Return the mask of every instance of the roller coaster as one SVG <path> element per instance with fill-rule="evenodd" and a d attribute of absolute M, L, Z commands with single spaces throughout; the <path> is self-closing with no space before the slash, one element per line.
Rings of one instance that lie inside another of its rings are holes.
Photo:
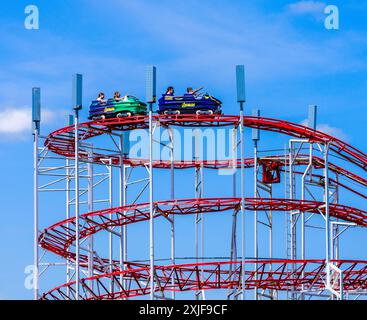
<path fill-rule="evenodd" d="M 44 136 L 40 134 L 40 117 L 34 117 L 35 229 L 35 243 L 34 247 L 36 271 L 35 299 L 52 300 L 82 300 L 173 299 L 188 298 L 192 291 L 194 299 L 206 299 L 211 291 L 215 299 L 341 299 L 365 299 L 367 292 L 367 260 L 342 259 L 348 255 L 340 244 L 343 235 L 356 228 L 364 229 L 367 225 L 367 212 L 349 203 L 355 201 L 359 203 L 367 198 L 366 187 L 367 155 L 344 141 L 317 130 L 315 124 L 307 126 L 287 121 L 264 117 L 244 115 L 242 97 L 237 99 L 241 106 L 239 115 L 208 114 L 152 114 L 153 99 L 147 99 L 150 110 L 147 115 L 105 118 L 79 123 L 77 107 L 75 118 L 69 116 L 69 125 Z M 195 154 L 193 159 L 176 159 L 174 128 L 199 130 L 225 128 L 233 138 L 231 157 L 227 159 L 206 159 Z M 213 243 L 205 243 L 205 218 L 226 218 L 228 257 L 205 256 L 205 249 Z M 193 257 L 178 256 L 177 243 L 190 240 L 177 236 L 181 221 L 191 218 L 193 222 Z M 148 131 L 149 158 L 130 157 L 129 132 Z M 140 238 L 149 253 L 148 258 L 137 259 L 139 252 L 130 253 L 128 230 L 137 225 L 146 225 L 148 234 Z M 208 171 L 215 172 L 226 170 L 232 174 L 222 177 L 227 185 L 218 185 L 216 197 L 204 197 L 205 177 Z M 188 183 L 177 180 L 177 170 L 192 177 L 194 196 L 176 199 L 176 185 Z M 158 127 L 168 132 L 168 141 L 164 145 L 169 151 L 169 159 L 153 159 L 153 149 L 163 145 L 154 138 Z M 157 233 L 163 233 L 159 228 L 164 228 L 168 235 L 165 247 L 169 246 L 169 258 L 157 259 Z M 156 171 L 169 172 L 169 182 L 158 181 L 169 195 L 168 199 L 158 200 L 154 199 L 157 184 Z M 260 132 L 270 135 L 274 149 L 259 150 Z M 252 139 L 245 142 L 245 130 L 252 130 Z M 49 287 L 40 292 L 41 278 Z M 230 189 L 232 196 L 221 196 L 225 189 Z M 34 91 L 34 108 L 40 104 Z M 341 193 L 348 203 L 340 204 Z M 74 105 L 81 105 L 77 93 Z M 147 82 L 155 80 L 153 75 L 149 74 Z M 66 213 L 62 213 L 61 203 L 65 204 Z M 238 78 L 238 86 L 244 85 L 244 81 Z M 320 256 L 310 258 L 316 251 Z M 57 220 L 61 212 L 65 217 Z M 184 263 L 178 263 L 182 259 L 189 260 Z M 286 145 L 278 146 L 281 140 Z M 74 91 L 78 92 L 78 81 Z"/>

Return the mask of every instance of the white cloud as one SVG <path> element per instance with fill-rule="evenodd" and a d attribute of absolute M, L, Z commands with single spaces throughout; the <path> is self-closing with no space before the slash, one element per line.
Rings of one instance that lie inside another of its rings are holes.
<path fill-rule="evenodd" d="M 251 81 L 278 80 L 290 78 L 298 78 L 306 76 L 321 76 L 334 74 L 340 72 L 350 71 L 367 67 L 364 59 L 357 54 L 356 48 L 360 47 L 361 41 L 354 35 L 339 37 L 329 37 L 322 41 L 317 41 L 313 38 L 305 37 L 292 26 L 293 20 L 289 18 L 288 14 L 317 14 L 324 19 L 323 9 L 326 5 L 320 1 L 299 1 L 289 5 L 285 15 L 284 12 L 268 15 L 249 5 L 247 11 L 213 5 L 209 8 L 205 8 L 205 19 L 195 12 L 202 12 L 202 3 L 191 1 L 188 6 L 186 2 L 183 9 L 179 4 L 173 12 L 170 6 L 142 1 L 135 1 L 129 2 L 117 0 L 110 2 L 105 8 L 107 16 L 112 11 L 127 11 L 136 19 L 143 21 L 150 20 L 150 24 L 137 26 L 143 36 L 140 43 L 151 43 L 153 47 L 165 48 L 166 52 L 163 59 L 159 61 L 161 79 L 165 80 L 163 68 L 170 71 L 167 77 L 172 77 L 172 72 L 183 75 L 188 74 L 188 65 L 190 69 L 190 78 L 202 83 L 209 82 L 211 86 L 231 82 L 233 65 L 237 63 L 245 63 L 248 69 L 248 73 Z M 191 5 L 196 8 L 188 14 L 182 13 Z M 127 22 L 123 20 L 118 22 L 124 27 Z M 169 16 L 171 19 L 161 19 L 161 16 Z M 100 6 L 97 0 L 91 4 Z M 246 11 L 246 19 L 242 18 Z"/>
<path fill-rule="evenodd" d="M 321 125 L 317 125 L 317 130 L 321 131 L 328 134 L 332 136 L 340 139 L 344 141 L 348 141 L 349 140 L 349 136 L 340 129 L 329 125 L 327 124 L 319 124 Z"/>
<path fill-rule="evenodd" d="M 12 108 L 8 107 L 0 112 L 0 138 L 2 141 L 5 137 L 6 140 L 18 140 L 23 138 L 25 133 L 30 133 L 32 126 L 32 113 L 31 108 L 27 107 L 18 108 L 14 107 Z M 42 123 L 48 124 L 52 122 L 56 117 L 56 113 L 45 108 L 42 112 Z"/>
<path fill-rule="evenodd" d="M 318 16 L 324 12 L 324 7 L 325 9 L 326 5 L 324 2 L 316 1 L 307 1 L 303 0 L 305 1 L 299 1 L 288 5 L 287 8 L 290 13 L 298 15 L 310 14 L 314 16 Z"/>
<path fill-rule="evenodd" d="M 339 128 L 328 125 L 330 124 L 320 123 L 322 124 L 317 124 L 317 130 L 325 133 L 331 136 L 335 137 L 344 141 L 347 142 L 350 140 L 350 137 L 344 132 Z M 301 125 L 308 126 L 308 119 L 306 119 L 301 122 Z"/>

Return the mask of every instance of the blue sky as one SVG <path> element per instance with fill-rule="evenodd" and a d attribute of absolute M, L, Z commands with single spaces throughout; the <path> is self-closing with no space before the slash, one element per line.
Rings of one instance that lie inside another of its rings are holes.
<path fill-rule="evenodd" d="M 44 133 L 64 125 L 64 115 L 70 110 L 71 74 L 78 72 L 85 76 L 85 106 L 100 89 L 110 94 L 117 89 L 144 98 L 144 67 L 151 63 L 158 67 L 158 90 L 173 84 L 179 92 L 189 85 L 196 87 L 203 85 L 223 101 L 226 114 L 236 113 L 234 78 L 234 65 L 245 64 L 247 75 L 247 112 L 256 107 L 260 108 L 264 116 L 283 118 L 300 123 L 307 117 L 307 105 L 318 104 L 320 129 L 337 135 L 363 150 L 367 150 L 365 135 L 367 69 L 366 54 L 367 49 L 366 22 L 367 5 L 357 1 L 230 1 L 144 1 L 108 0 L 103 2 L 94 0 L 16 1 L 7 0 L 2 2 L 0 13 L 1 24 L 0 77 L 0 149 L 3 172 L 2 177 L 3 184 L 0 208 L 2 219 L 0 226 L 1 247 L 0 298 L 31 298 L 31 293 L 23 288 L 24 267 L 32 262 L 32 142 L 29 117 L 32 86 L 42 87 L 42 102 L 44 110 Z M 340 30 L 325 30 L 323 9 L 326 4 L 338 5 L 340 12 Z M 40 15 L 40 30 L 26 30 L 24 26 L 24 8 L 30 4 L 38 5 Z M 86 118 L 87 108 L 81 114 Z"/>

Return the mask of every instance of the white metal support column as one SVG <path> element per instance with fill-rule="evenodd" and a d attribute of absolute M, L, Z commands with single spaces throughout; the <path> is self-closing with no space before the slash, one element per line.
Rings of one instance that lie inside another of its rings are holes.
<path fill-rule="evenodd" d="M 175 200 L 175 184 L 174 163 L 174 132 L 171 128 L 167 128 L 168 131 L 170 143 L 170 194 L 171 200 Z M 174 265 L 175 263 L 175 214 L 170 217 L 171 233 L 170 232 L 171 239 L 171 264 Z M 172 276 L 171 283 L 173 288 L 175 287 L 175 277 L 174 272 L 172 272 Z M 173 289 L 171 299 L 175 299 L 175 289 L 174 291 Z"/>
<path fill-rule="evenodd" d="M 241 292 L 242 300 L 246 300 L 246 285 L 245 281 L 246 273 L 245 269 L 246 249 L 245 232 L 246 228 L 245 205 L 245 170 L 244 166 L 245 154 L 245 148 L 244 119 L 244 104 L 246 100 L 245 93 L 245 67 L 242 65 L 236 65 L 236 74 L 237 96 L 237 101 L 240 107 L 240 125 L 239 123 L 240 131 L 240 158 L 241 164 L 240 185 L 241 207 L 241 242 L 242 246 L 241 269 Z"/>
<path fill-rule="evenodd" d="M 154 292 L 155 288 L 154 273 L 154 218 L 153 195 L 153 133 L 152 110 L 152 105 L 150 105 L 149 114 L 149 197 L 150 219 L 150 275 L 150 279 L 151 289 L 150 296 L 151 300 L 154 300 Z"/>
<path fill-rule="evenodd" d="M 302 175 L 301 192 L 301 200 L 306 200 L 306 183 L 306 179 L 309 174 L 309 180 L 313 179 L 312 178 L 313 155 L 313 145 L 311 142 L 309 145 L 308 163 L 306 168 Z M 302 211 L 301 214 L 301 259 L 305 260 L 306 250 L 305 246 L 306 240 L 305 242 L 306 236 L 306 221 L 305 212 Z"/>
<path fill-rule="evenodd" d="M 90 151 L 88 153 L 88 162 L 87 166 L 88 174 L 88 185 L 87 189 L 88 195 L 88 212 L 93 212 L 94 206 L 94 181 L 93 176 L 94 178 L 93 165 L 93 146 Z M 93 235 L 89 237 L 88 242 L 88 277 L 92 277 L 94 273 L 94 244 Z M 91 289 L 92 291 L 93 289 L 93 281 L 91 281 L 89 285 Z"/>
<path fill-rule="evenodd" d="M 313 144 L 309 142 L 309 147 L 308 162 L 307 166 L 303 174 L 302 173 L 301 190 L 301 200 L 306 200 L 306 182 L 311 182 L 312 178 L 313 156 Z M 306 255 L 306 218 L 305 213 L 303 210 L 301 213 L 301 259 L 305 261 Z M 305 296 L 302 292 L 299 299 L 304 300 Z M 306 181 L 306 179 L 309 174 L 309 181 Z M 302 284 L 302 291 L 304 291 L 304 287 Z M 304 276 L 304 270 L 301 275 Z"/>
<path fill-rule="evenodd" d="M 340 244 L 340 237 L 343 232 L 348 229 L 350 225 L 345 229 L 341 232 L 340 228 L 344 223 L 338 219 L 335 219 L 337 220 L 332 222 L 330 239 L 331 237 L 331 259 L 339 260 Z M 339 202 L 339 174 L 335 172 L 335 182 L 333 186 L 333 192 L 331 194 L 330 198 L 330 202 L 334 204 L 338 204 Z"/>
<path fill-rule="evenodd" d="M 126 206 L 127 204 L 128 199 L 127 186 L 128 166 L 124 165 L 123 172 L 124 170 L 123 179 L 123 206 Z M 127 239 L 128 229 L 127 225 L 124 225 L 123 230 L 123 261 L 127 261 L 128 259 L 128 243 Z"/>
<path fill-rule="evenodd" d="M 153 136 L 154 132 L 153 125 L 153 117 L 152 113 L 153 105 L 156 100 L 156 67 L 152 66 L 148 66 L 146 76 L 146 91 L 147 101 L 149 105 L 149 197 L 150 219 L 149 227 L 150 233 L 150 283 L 151 287 L 150 294 L 150 299 L 154 301 L 155 283 L 155 274 L 154 265 L 155 261 L 154 250 L 154 218 L 153 189 L 154 191 L 153 184 Z"/>
<path fill-rule="evenodd" d="M 125 171 L 124 160 L 124 142 L 123 133 L 122 133 L 119 138 L 119 152 L 120 150 L 119 159 L 119 206 L 121 207 L 125 205 L 125 192 L 124 175 Z M 124 258 L 125 246 L 124 242 L 125 232 L 125 225 L 120 227 L 120 236 L 119 247 L 120 245 L 119 258 L 120 267 L 123 271 L 124 269 L 124 262 L 125 262 Z M 124 282 L 123 275 L 120 275 L 120 285 L 124 286 Z"/>
<path fill-rule="evenodd" d="M 65 165 L 66 165 L 65 171 L 66 177 L 65 176 L 66 198 L 66 202 L 65 206 L 66 210 L 66 217 L 67 221 L 69 221 L 69 220 L 71 216 L 71 203 L 70 205 L 71 197 L 71 188 L 72 172 L 71 167 L 72 169 L 72 163 L 70 158 L 66 156 L 66 161 Z M 67 256 L 66 263 L 66 283 L 69 283 L 71 280 L 72 260 L 68 257 Z M 70 126 L 74 125 L 74 116 L 69 114 L 67 117 L 67 125 Z M 67 224 L 67 239 L 69 242 L 70 234 L 70 230 L 69 232 L 70 224 L 69 222 Z M 66 293 L 66 294 L 69 300 L 71 298 L 70 293 L 70 289 L 68 286 Z M 69 253 L 70 248 L 66 249 Z"/>
<path fill-rule="evenodd" d="M 238 127 L 234 126 L 232 130 L 232 189 L 232 195 L 235 199 L 237 196 L 237 170 L 238 162 L 237 164 L 238 156 L 238 152 L 237 131 Z M 230 251 L 230 261 L 237 261 L 237 224 L 238 214 L 239 208 L 235 208 L 233 211 L 232 218 L 231 242 Z M 238 288 L 228 289 L 227 297 L 228 301 L 233 295 L 233 299 L 237 300 L 238 296 Z M 232 277 L 233 270 L 233 266 L 231 263 L 229 271 Z"/>
<path fill-rule="evenodd" d="M 71 210 L 70 201 L 71 178 L 71 169 L 70 171 L 71 166 L 71 162 L 69 158 L 67 156 L 66 161 L 66 218 L 69 222 Z M 71 260 L 67 257 L 66 264 L 66 283 L 69 283 L 71 279 L 71 274 L 72 264 Z M 67 226 L 67 241 L 69 241 L 70 236 L 69 227 L 70 229 L 70 224 L 68 221 Z M 70 298 L 70 288 L 67 288 L 67 292 L 66 293 L 69 300 Z M 69 253 L 70 248 L 66 249 Z"/>
<path fill-rule="evenodd" d="M 290 139 L 289 146 L 289 198 L 290 200 L 294 199 L 296 194 L 295 185 L 295 184 L 294 161 L 297 156 L 297 153 L 294 148 L 292 139 L 291 141 Z M 292 211 L 288 214 L 290 214 L 290 257 L 292 260 L 296 259 L 297 255 L 297 237 L 296 233 L 297 229 L 296 227 L 297 221 L 295 212 Z"/>
<path fill-rule="evenodd" d="M 76 239 L 75 243 L 76 249 L 75 274 L 76 280 L 75 287 L 76 297 L 77 301 L 79 298 L 80 276 L 79 263 L 80 259 L 79 258 L 80 254 L 79 245 L 80 247 L 79 232 L 79 226 L 80 228 L 79 221 L 79 146 L 78 123 L 78 115 L 76 111 L 75 120 L 75 158 L 74 162 L 75 180 L 75 209 L 76 235 Z"/>
<path fill-rule="evenodd" d="M 203 159 L 203 138 L 202 133 L 199 129 L 195 129 L 193 133 L 194 137 L 194 162 L 200 161 L 200 166 L 195 166 L 195 198 L 198 199 L 202 198 L 204 194 L 204 169 L 202 163 Z M 196 211 L 195 220 L 195 251 L 196 263 L 203 262 L 204 252 L 204 217 L 202 213 Z M 196 300 L 200 300 L 200 296 L 204 301 L 205 297 L 205 293 L 204 290 L 197 290 L 195 293 Z M 201 256 L 201 260 L 199 262 L 199 256 Z"/>
<path fill-rule="evenodd" d="M 327 275 L 326 276 L 326 280 L 327 286 L 329 289 L 331 285 L 330 272 L 331 272 L 330 267 L 330 222 L 329 199 L 329 145 L 327 142 L 324 146 L 323 154 L 324 160 L 324 193 L 325 215 L 325 251 L 326 271 Z"/>
<path fill-rule="evenodd" d="M 125 206 L 127 205 L 127 201 L 128 197 L 127 190 L 128 170 L 129 166 L 125 165 L 122 160 L 121 164 L 122 174 L 123 175 L 119 177 L 122 179 L 121 184 L 122 182 L 121 188 L 122 186 L 122 205 Z M 126 159 L 129 157 L 130 149 L 130 136 L 129 132 L 125 132 L 121 138 L 120 145 L 120 149 L 122 158 Z M 124 225 L 122 229 L 123 237 L 123 255 L 122 259 L 125 263 L 128 259 L 128 246 L 127 237 L 128 229 L 127 225 Z M 125 265 L 122 267 L 125 268 Z"/>
<path fill-rule="evenodd" d="M 79 129 L 79 112 L 82 107 L 82 75 L 76 74 L 73 78 L 73 87 L 72 99 L 73 107 L 75 111 L 75 117 L 74 136 L 75 138 L 74 143 L 75 161 L 74 159 L 75 173 L 75 208 L 76 238 L 75 242 L 76 248 L 75 275 L 75 296 L 76 300 L 79 300 L 80 294 L 80 234 L 79 230 L 80 226 L 79 207 Z"/>
<path fill-rule="evenodd" d="M 246 249 L 245 232 L 246 228 L 245 211 L 245 186 L 244 181 L 245 177 L 244 164 L 245 157 L 244 156 L 244 120 L 243 107 L 241 102 L 240 121 L 240 136 L 241 144 L 240 142 L 241 157 L 240 155 L 241 163 L 241 181 L 240 185 L 241 195 L 241 231 L 242 253 L 241 261 L 242 265 L 241 269 L 242 271 L 242 300 L 246 300 L 245 279 L 246 274 L 245 265 Z"/>
<path fill-rule="evenodd" d="M 258 196 L 258 168 L 259 170 L 258 163 L 258 142 L 260 139 L 260 132 L 258 128 L 254 128 L 252 131 L 252 138 L 254 145 L 254 160 L 253 169 L 254 177 L 253 175 L 254 183 L 254 198 L 256 199 Z M 254 212 L 254 259 L 257 260 L 258 258 L 258 213 L 256 209 Z M 258 263 L 254 263 L 254 270 L 255 272 L 254 276 L 255 282 L 257 279 L 257 273 Z M 260 115 L 260 109 L 254 109 L 252 115 L 259 117 Z M 258 298 L 258 290 L 257 286 L 254 290 L 254 299 L 257 300 Z M 270 241 L 271 243 L 271 236 Z"/>
<path fill-rule="evenodd" d="M 108 198 L 109 208 L 113 208 L 114 207 L 113 200 L 113 171 L 112 160 L 110 157 L 107 161 L 108 179 L 108 186 L 109 191 L 108 194 Z M 112 273 L 113 271 L 114 248 L 113 237 L 113 227 L 111 227 L 109 231 L 109 272 Z M 114 281 L 111 277 L 110 285 L 110 289 L 112 292 L 113 288 Z M 113 220 L 113 216 L 112 212 L 109 216 L 109 217 L 111 221 Z"/>
<path fill-rule="evenodd" d="M 309 140 L 289 139 L 288 169 L 289 173 L 288 177 L 289 179 L 288 183 L 289 191 L 289 199 L 291 200 L 296 199 L 296 174 L 294 170 L 294 167 L 304 144 L 309 142 L 307 141 Z M 287 237 L 287 246 L 289 246 L 287 250 L 287 259 L 290 253 L 290 259 L 295 260 L 297 259 L 297 222 L 302 213 L 298 210 L 293 210 L 289 212 L 289 225 L 287 225 L 288 232 Z M 293 289 L 290 296 L 293 300 L 297 299 L 297 294 Z M 297 265 L 292 264 L 292 271 L 294 271 Z M 299 145 L 297 148 L 297 143 Z"/>
<path fill-rule="evenodd" d="M 34 300 L 39 300 L 39 247 L 38 240 L 39 218 L 38 180 L 39 169 L 38 145 L 39 135 L 41 116 L 41 107 L 40 88 L 32 88 L 32 116 L 34 140 L 34 199 L 34 263 Z"/>

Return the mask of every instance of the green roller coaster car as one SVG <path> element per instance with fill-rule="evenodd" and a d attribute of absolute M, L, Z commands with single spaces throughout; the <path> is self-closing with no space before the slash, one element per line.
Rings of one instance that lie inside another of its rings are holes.
<path fill-rule="evenodd" d="M 100 119 L 118 117 L 122 117 L 136 115 L 147 115 L 147 105 L 135 97 L 133 96 L 126 96 L 125 98 L 119 101 L 113 100 L 115 99 L 110 99 L 105 103 L 96 100 L 91 103 L 89 114 L 89 119 Z"/>

